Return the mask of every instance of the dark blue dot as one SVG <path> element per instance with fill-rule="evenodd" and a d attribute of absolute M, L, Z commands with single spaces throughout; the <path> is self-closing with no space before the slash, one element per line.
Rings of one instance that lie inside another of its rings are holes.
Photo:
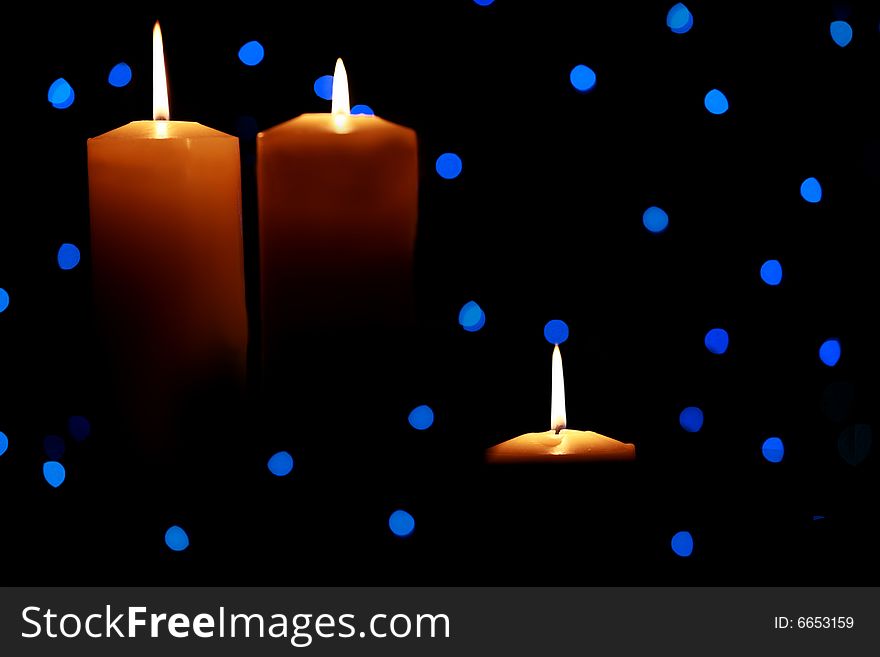
<path fill-rule="evenodd" d="M 63 109 L 70 106 L 73 101 L 74 93 L 72 88 L 68 82 L 63 78 L 57 78 L 49 87 L 47 96 L 50 104 L 59 109 Z"/>
<path fill-rule="evenodd" d="M 853 31 L 848 22 L 841 20 L 833 21 L 830 25 L 830 33 L 833 40 L 838 46 L 843 47 L 847 46 L 851 42 L 853 35 Z"/>
<path fill-rule="evenodd" d="M 270 457 L 268 464 L 268 468 L 271 473 L 279 477 L 285 476 L 291 472 L 294 466 L 294 458 L 286 451 L 279 451 Z"/>
<path fill-rule="evenodd" d="M 0 288 L 0 313 L 4 312 L 8 307 L 10 302 L 10 298 L 8 293 L 4 288 Z"/>
<path fill-rule="evenodd" d="M 258 41 L 253 40 L 244 44 L 240 49 L 238 53 L 238 56 L 241 62 L 248 66 L 254 66 L 260 63 L 264 57 L 264 48 Z"/>
<path fill-rule="evenodd" d="M 49 458 L 56 461 L 62 458 L 65 452 L 65 443 L 62 437 L 54 435 L 49 435 L 44 438 L 44 451 Z"/>
<path fill-rule="evenodd" d="M 472 332 L 480 330 L 485 324 L 485 314 L 478 304 L 474 301 L 469 301 L 461 308 L 458 319 L 459 323 L 465 331 Z"/>
<path fill-rule="evenodd" d="M 669 28 L 673 33 L 680 34 L 686 33 L 693 27 L 693 16 L 687 7 L 683 3 L 678 3 L 668 10 L 666 21 Z"/>
<path fill-rule="evenodd" d="M 853 466 L 859 465 L 868 455 L 870 451 L 872 443 L 872 431 L 870 425 L 862 424 L 847 427 L 838 437 L 838 449 L 841 457 L 844 461 Z"/>
<path fill-rule="evenodd" d="M 581 64 L 574 67 L 570 73 L 570 81 L 573 87 L 578 91 L 584 93 L 590 91 L 596 84 L 597 77 L 594 71 L 586 65 Z"/>
<path fill-rule="evenodd" d="M 701 409 L 697 407 L 687 407 L 681 411 L 679 420 L 682 428 L 686 431 L 691 433 L 695 433 L 701 430 L 704 420 L 704 416 Z"/>
<path fill-rule="evenodd" d="M 7 451 L 9 443 L 8 438 L 4 432 L 0 431 L 0 457 Z"/>
<path fill-rule="evenodd" d="M 415 525 L 415 521 L 412 515 L 406 511 L 402 510 L 395 510 L 390 516 L 388 521 L 389 527 L 393 534 L 400 537 L 407 537 L 413 532 Z"/>
<path fill-rule="evenodd" d="M 784 446 L 782 440 L 777 437 L 770 437 L 765 440 L 762 445 L 762 454 L 766 460 L 772 463 L 778 463 L 782 461 L 784 454 Z"/>
<path fill-rule="evenodd" d="M 174 525 L 167 530 L 165 534 L 165 543 L 170 549 L 177 552 L 185 550 L 189 545 L 189 539 L 187 534 L 181 527 Z"/>
<path fill-rule="evenodd" d="M 556 319 L 548 321 L 544 328 L 544 338 L 550 343 L 556 345 L 564 343 L 569 338 L 569 328 L 565 322 L 561 320 Z"/>
<path fill-rule="evenodd" d="M 724 93 L 717 89 L 713 89 L 705 95 L 704 103 L 707 110 L 714 115 L 721 115 L 728 111 L 729 107 L 728 101 Z"/>
<path fill-rule="evenodd" d="M 462 160 L 456 153 L 443 153 L 437 158 L 435 167 L 438 174 L 443 178 L 448 180 L 453 179 L 459 176 L 462 170 Z"/>
<path fill-rule="evenodd" d="M 724 354 L 728 348 L 729 344 L 729 335 L 723 328 L 714 328 L 707 332 L 704 341 L 706 347 L 712 354 Z"/>
<path fill-rule="evenodd" d="M 73 244 L 65 243 L 60 246 L 57 255 L 57 260 L 59 267 L 63 270 L 70 270 L 74 268 L 79 264 L 81 255 L 79 249 Z"/>
<path fill-rule="evenodd" d="M 59 487 L 64 481 L 66 477 L 66 471 L 63 465 L 56 461 L 48 461 L 43 464 L 43 474 L 46 481 L 54 488 Z"/>
<path fill-rule="evenodd" d="M 418 430 L 425 430 L 432 426 L 434 419 L 434 414 L 432 409 L 426 405 L 421 405 L 414 408 L 410 413 L 408 417 L 408 421 L 412 427 Z"/>
<path fill-rule="evenodd" d="M 351 109 L 351 115 L 368 115 L 373 116 L 374 112 L 372 108 L 365 104 L 355 104 Z"/>
<path fill-rule="evenodd" d="M 772 286 L 776 286 L 780 284 L 783 276 L 782 264 L 776 259 L 766 261 L 762 266 L 760 270 L 761 279 L 768 285 Z"/>
<path fill-rule="evenodd" d="M 822 195 L 822 189 L 818 180 L 814 177 L 809 177 L 803 181 L 800 187 L 800 193 L 803 199 L 811 203 L 817 203 L 821 201 Z"/>
<path fill-rule="evenodd" d="M 314 91 L 317 96 L 325 100 L 332 100 L 332 95 L 333 75 L 324 75 L 316 79 L 313 86 Z"/>
<path fill-rule="evenodd" d="M 687 531 L 679 531 L 671 538 L 671 548 L 675 554 L 681 557 L 687 557 L 691 556 L 694 546 L 693 536 Z"/>
<path fill-rule="evenodd" d="M 841 356 L 841 347 L 840 342 L 836 339 L 828 339 L 819 347 L 819 357 L 822 363 L 830 367 L 834 367 L 838 362 Z"/>
<path fill-rule="evenodd" d="M 663 231 L 667 228 L 669 221 L 667 213 L 659 207 L 651 206 L 644 211 L 643 216 L 643 224 L 651 233 L 659 233 Z"/>
<path fill-rule="evenodd" d="M 108 78 L 109 85 L 119 88 L 126 86 L 132 79 L 132 71 L 129 65 L 123 62 L 120 62 L 111 68 Z"/>
<path fill-rule="evenodd" d="M 83 416 L 71 416 L 68 420 L 68 430 L 70 434 L 75 440 L 80 441 L 85 440 L 91 433 L 91 425 L 88 419 Z"/>

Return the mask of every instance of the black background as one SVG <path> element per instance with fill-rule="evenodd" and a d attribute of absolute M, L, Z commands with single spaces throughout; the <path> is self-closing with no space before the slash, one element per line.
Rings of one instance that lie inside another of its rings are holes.
<path fill-rule="evenodd" d="M 695 27 L 686 35 L 673 35 L 664 23 L 670 3 L 517 3 L 501 0 L 484 9 L 467 0 L 437 2 L 242 4 L 230 12 L 211 6 L 16 9 L 6 22 L 12 41 L 3 109 L 7 151 L 0 239 L 0 283 L 12 300 L 0 319 L 0 426 L 11 442 L 0 462 L 1 553 L 8 581 L 24 583 L 261 584 L 673 584 L 877 583 L 877 454 L 853 468 L 838 454 L 838 435 L 853 424 L 877 425 L 876 224 L 880 169 L 876 92 L 880 9 L 874 4 L 801 3 L 786 7 L 691 1 Z M 403 336 L 353 335 L 344 328 L 302 339 L 303 365 L 291 375 L 299 390 L 281 405 L 262 391 L 254 369 L 248 398 L 239 407 L 205 397 L 187 439 L 147 456 L 114 426 L 90 314 L 86 139 L 150 113 L 150 30 L 156 17 L 163 23 L 173 119 L 194 120 L 241 137 L 251 333 L 256 334 L 256 212 L 253 189 L 254 138 L 242 116 L 264 129 L 304 112 L 329 110 L 311 85 L 344 57 L 353 101 L 418 132 L 421 174 L 417 275 L 418 329 Z M 569 424 L 637 444 L 638 460 L 633 464 L 489 468 L 482 463 L 483 448 L 548 424 L 550 351 L 541 329 L 552 318 L 565 319 L 572 333 L 563 347 Z M 68 415 L 89 416 L 94 434 L 81 445 L 67 439 L 67 482 L 52 490 L 41 477 L 43 436 L 64 433 Z M 60 112 L 46 102 L 47 85 L 62 75 L 76 90 L 74 106 Z M 470 335 L 457 324 L 458 309 L 472 298 L 487 312 L 486 328 Z M 437 177 L 433 161 L 446 150 L 462 156 L 464 173 L 452 182 Z M 581 62 L 598 72 L 595 90 L 579 95 L 567 81 L 570 69 Z M 403 507 L 417 519 L 413 536 L 399 540 L 388 531 L 387 517 Z M 277 449 L 288 449 L 297 461 L 291 477 L 273 478 L 264 463 Z M 640 214 L 652 204 L 668 211 L 671 226 L 659 236 L 646 232 Z M 84 262 L 73 271 L 60 271 L 54 257 L 62 241 L 80 245 Z M 715 325 L 729 330 L 732 345 L 723 357 L 708 353 L 702 338 Z M 423 402 L 435 409 L 436 422 L 424 433 L 408 427 L 407 412 Z M 162 536 L 172 523 L 184 526 L 193 544 L 185 553 L 170 553 Z M 237 49 L 252 38 L 266 46 L 266 59 L 253 69 L 239 63 Z M 699 434 L 682 431 L 677 414 L 689 404 L 701 407 L 707 420 Z M 832 43 L 827 25 L 840 16 L 849 20 L 856 35 L 846 49 Z M 828 337 L 840 338 L 844 355 L 834 369 L 820 363 L 817 348 Z M 678 530 L 692 531 L 696 549 L 689 560 L 673 555 L 668 540 Z M 119 60 L 131 64 L 135 79 L 122 90 L 107 85 L 107 72 Z M 766 463 L 759 448 L 767 436 L 781 436 L 787 450 L 781 464 Z M 768 257 L 783 262 L 783 285 L 766 287 L 757 272 Z M 715 117 L 702 106 L 707 90 L 724 90 L 731 110 Z M 797 191 L 808 175 L 822 181 L 823 202 L 807 205 Z"/>

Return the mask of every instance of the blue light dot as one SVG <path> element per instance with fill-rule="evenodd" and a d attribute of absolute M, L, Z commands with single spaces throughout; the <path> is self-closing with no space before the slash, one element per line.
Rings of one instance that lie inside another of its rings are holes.
<path fill-rule="evenodd" d="M 64 456 L 65 448 L 64 438 L 54 435 L 49 435 L 44 438 L 44 451 L 49 458 L 55 460 L 61 459 Z"/>
<path fill-rule="evenodd" d="M 372 108 L 365 104 L 358 104 L 351 107 L 351 115 L 368 115 L 373 116 L 374 112 Z"/>
<path fill-rule="evenodd" d="M 332 100 L 332 93 L 333 75 L 323 75 L 316 80 L 313 86 L 315 94 L 319 97 L 325 100 Z"/>
<path fill-rule="evenodd" d="M 85 440 L 91 433 L 91 425 L 88 419 L 83 416 L 71 416 L 68 420 L 68 430 L 70 434 L 75 440 L 80 441 Z"/>
<path fill-rule="evenodd" d="M 460 310 L 458 319 L 459 323 L 465 331 L 474 332 L 480 330 L 485 324 L 485 314 L 479 305 L 474 301 L 468 301 Z"/>
<path fill-rule="evenodd" d="M 663 231 L 667 228 L 669 221 L 667 213 L 659 207 L 651 206 L 644 211 L 643 216 L 643 224 L 651 233 L 659 233 Z"/>
<path fill-rule="evenodd" d="M 556 319 L 548 321 L 544 328 L 544 338 L 550 343 L 556 345 L 564 343 L 569 338 L 569 328 L 565 322 L 561 320 Z"/>
<path fill-rule="evenodd" d="M 701 430 L 704 420 L 704 416 L 702 410 L 697 407 L 687 407 L 681 411 L 679 419 L 681 427 L 686 431 L 690 433 L 695 433 Z"/>
<path fill-rule="evenodd" d="M 694 546 L 693 536 L 687 531 L 679 531 L 671 538 L 671 548 L 675 554 L 681 557 L 687 557 L 691 556 Z"/>
<path fill-rule="evenodd" d="M 4 312 L 8 307 L 10 302 L 10 298 L 8 293 L 4 288 L 0 288 L 0 313 Z"/>
<path fill-rule="evenodd" d="M 64 481 L 66 477 L 66 471 L 63 465 L 56 461 L 48 461 L 43 464 L 43 475 L 47 482 L 54 488 L 59 487 Z"/>
<path fill-rule="evenodd" d="M 760 273 L 761 278 L 767 285 L 776 286 L 780 284 L 782 280 L 783 274 L 781 263 L 778 260 L 772 259 L 767 261 L 761 266 Z"/>
<path fill-rule="evenodd" d="M 711 353 L 720 355 L 725 353 L 727 351 L 729 344 L 729 335 L 723 328 L 713 328 L 706 333 L 704 341 L 706 347 Z"/>
<path fill-rule="evenodd" d="M 294 464 L 294 458 L 286 451 L 279 451 L 270 457 L 268 464 L 268 468 L 272 474 L 280 477 L 285 476 L 293 470 Z"/>
<path fill-rule="evenodd" d="M 666 23 L 672 32 L 678 34 L 683 34 L 688 32 L 693 26 L 693 16 L 687 7 L 683 3 L 678 3 L 671 8 L 667 14 Z"/>
<path fill-rule="evenodd" d="M 389 527 L 393 534 L 400 537 L 407 537 L 413 532 L 415 525 L 415 521 L 412 515 L 406 511 L 402 510 L 395 510 L 390 516 L 388 521 Z"/>
<path fill-rule="evenodd" d="M 167 530 L 164 537 L 166 545 L 172 550 L 178 552 L 185 550 L 189 545 L 189 539 L 187 533 L 181 527 L 174 525 Z"/>
<path fill-rule="evenodd" d="M 263 60 L 265 52 L 263 46 L 255 39 L 244 44 L 240 49 L 238 53 L 238 56 L 241 62 L 248 66 L 255 66 Z"/>
<path fill-rule="evenodd" d="M 782 461 L 784 454 L 784 446 L 782 440 L 777 437 L 770 437 L 763 442 L 761 450 L 764 457 L 768 462 L 774 463 L 778 463 Z"/>
<path fill-rule="evenodd" d="M 853 35 L 853 31 L 848 22 L 841 20 L 833 21 L 830 25 L 830 33 L 833 40 L 839 47 L 846 47 L 851 42 Z"/>
<path fill-rule="evenodd" d="M 60 246 L 57 255 L 57 260 L 59 267 L 63 270 L 70 270 L 74 268 L 79 264 L 81 255 L 79 249 L 73 244 L 65 243 Z"/>
<path fill-rule="evenodd" d="M 488 6 L 494 3 L 495 0 L 473 0 L 475 4 L 479 5 L 480 6 Z"/>
<path fill-rule="evenodd" d="M 108 76 L 108 83 L 114 87 L 120 88 L 126 86 L 132 80 L 132 71 L 129 65 L 123 62 L 121 62 L 112 67 Z"/>
<path fill-rule="evenodd" d="M 4 432 L 0 431 L 0 457 L 7 451 L 9 443 L 8 438 Z"/>
<path fill-rule="evenodd" d="M 418 430 L 425 430 L 432 426 L 434 419 L 434 414 L 432 409 L 426 405 L 420 405 L 413 409 L 408 416 L 408 420 L 411 426 Z"/>
<path fill-rule="evenodd" d="M 819 347 L 819 357 L 822 363 L 829 367 L 834 367 L 838 362 L 841 356 L 841 347 L 840 342 L 836 339 L 828 339 Z"/>
<path fill-rule="evenodd" d="M 714 115 L 721 115 L 728 111 L 729 107 L 728 101 L 724 93 L 717 89 L 713 89 L 705 95 L 704 103 L 707 110 Z"/>
<path fill-rule="evenodd" d="M 805 201 L 812 203 L 818 203 L 822 197 L 822 189 L 818 180 L 814 177 L 809 177 L 803 181 L 800 187 L 800 194 Z"/>
<path fill-rule="evenodd" d="M 68 82 L 63 78 L 57 78 L 50 86 L 48 92 L 48 101 L 57 109 L 65 109 L 71 106 L 74 101 L 75 97 L 74 91 Z"/>
<path fill-rule="evenodd" d="M 574 67 L 570 73 L 570 79 L 571 83 L 576 90 L 583 93 L 590 91 L 596 85 L 596 74 L 590 67 L 581 64 Z"/>
<path fill-rule="evenodd" d="M 462 160 L 456 153 L 443 153 L 437 158 L 435 167 L 438 174 L 443 178 L 449 180 L 457 178 L 460 174 L 462 170 Z"/>

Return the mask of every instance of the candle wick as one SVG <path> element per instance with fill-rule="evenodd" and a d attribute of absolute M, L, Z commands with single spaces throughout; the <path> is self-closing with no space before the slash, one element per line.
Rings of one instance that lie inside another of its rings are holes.
<path fill-rule="evenodd" d="M 564 425 L 558 425 L 555 429 L 555 434 L 558 435 L 561 431 L 561 430 L 565 428 Z"/>

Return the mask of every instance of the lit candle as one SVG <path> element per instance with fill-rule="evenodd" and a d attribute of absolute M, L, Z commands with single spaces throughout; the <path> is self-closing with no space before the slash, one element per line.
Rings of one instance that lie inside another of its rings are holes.
<path fill-rule="evenodd" d="M 237 138 L 196 123 L 170 120 L 162 38 L 158 22 L 153 30 L 153 121 L 135 121 L 88 141 L 88 159 L 93 281 L 100 326 L 122 389 L 119 395 L 127 413 L 135 413 L 135 431 L 167 433 L 171 409 L 202 383 L 232 376 L 239 383 L 244 375 L 247 335 L 243 272 L 239 151 Z"/>
<path fill-rule="evenodd" d="M 313 327 L 392 326 L 406 325 L 412 310 L 412 270 L 417 218 L 417 145 L 414 131 L 372 115 L 350 115 L 348 80 L 342 61 L 338 59 L 333 80 L 331 113 L 305 114 L 257 135 L 257 160 L 264 356 L 268 363 L 289 338 L 290 331 Z"/>
<path fill-rule="evenodd" d="M 591 431 L 577 431 L 566 428 L 565 394 L 562 361 L 559 346 L 555 345 L 552 358 L 551 407 L 550 431 L 525 434 L 496 445 L 487 450 L 486 455 L 488 463 L 531 462 L 558 462 L 612 460 L 633 460 L 635 456 L 635 445 L 621 442 Z"/>

